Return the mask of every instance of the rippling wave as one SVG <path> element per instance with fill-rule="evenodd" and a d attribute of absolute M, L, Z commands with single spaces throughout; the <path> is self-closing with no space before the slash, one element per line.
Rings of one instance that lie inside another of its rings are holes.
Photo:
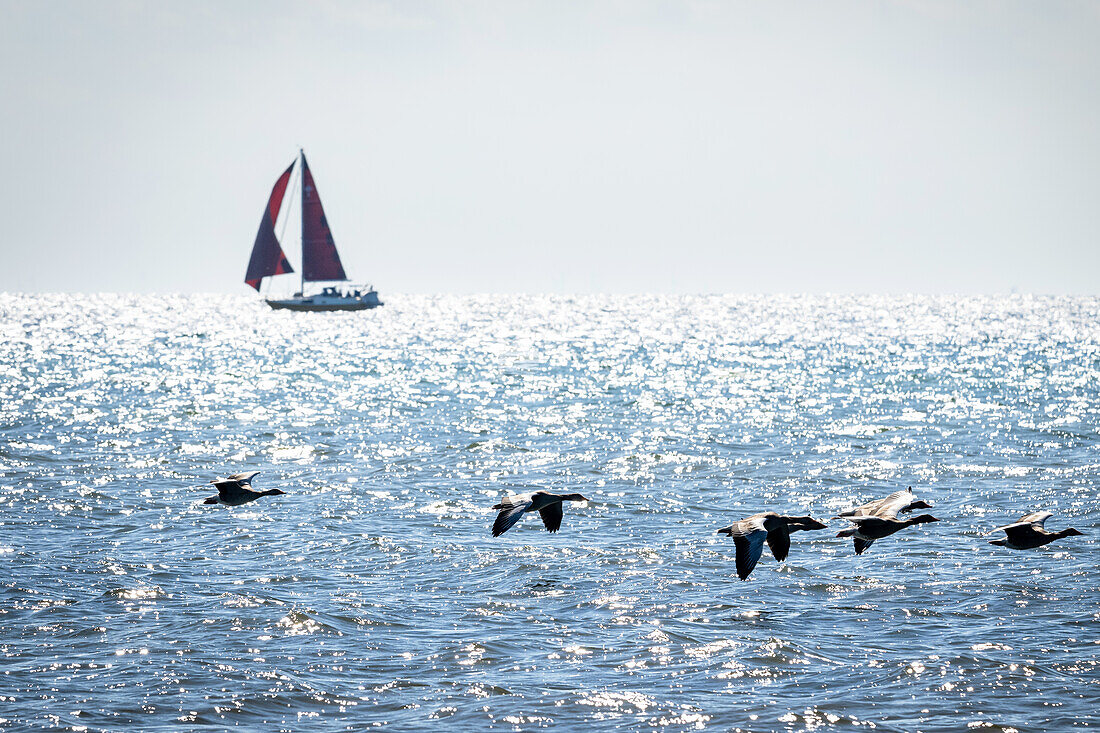
<path fill-rule="evenodd" d="M 1100 596 L 1096 578 L 1100 461 L 1100 300 L 1093 298 L 668 297 L 393 297 L 378 311 L 348 314 L 275 313 L 244 297 L 0 296 L 0 729 L 153 730 L 240 726 L 263 730 L 420 729 L 440 720 L 457 729 L 712 730 L 1065 730 L 1100 725 Z M 786 563 L 765 555 L 748 582 L 736 580 L 733 544 L 714 529 L 766 508 L 822 517 L 910 484 L 943 521 L 890 536 L 859 557 L 833 532 L 797 533 Z M 567 507 L 561 533 L 549 534 L 530 516 L 497 540 L 488 533 L 501 492 L 578 490 L 593 501 Z M 1056 513 L 1048 528 L 1076 527 L 1086 533 L 1027 553 L 990 546 L 979 534 L 1039 507 Z M 261 470 L 255 485 L 289 493 L 234 509 L 202 505 L 210 477 L 244 469 Z"/>

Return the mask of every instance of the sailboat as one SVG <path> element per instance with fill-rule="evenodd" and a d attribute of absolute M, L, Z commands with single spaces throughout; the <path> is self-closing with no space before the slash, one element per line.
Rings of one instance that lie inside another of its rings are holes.
<path fill-rule="evenodd" d="M 294 272 L 276 235 L 275 227 L 294 169 L 298 166 L 301 182 L 302 215 L 301 219 L 302 261 L 299 291 L 289 298 L 264 298 L 270 308 L 307 311 L 363 310 L 383 305 L 373 287 L 327 285 L 308 295 L 306 291 L 306 283 L 343 283 L 348 282 L 327 221 L 315 183 L 304 153 L 300 150 L 299 155 L 276 181 L 263 214 L 246 273 L 244 282 L 260 292 L 265 278 Z"/>

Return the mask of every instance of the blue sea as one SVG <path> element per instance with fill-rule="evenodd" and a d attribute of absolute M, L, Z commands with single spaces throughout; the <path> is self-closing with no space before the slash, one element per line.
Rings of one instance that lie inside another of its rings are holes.
<path fill-rule="evenodd" d="M 236 728 L 261 731 L 417 730 L 710 731 L 1071 731 L 1100 727 L 1100 299 L 1083 297 L 383 296 L 386 307 L 365 313 L 279 313 L 246 296 L 0 295 L 0 730 L 169 731 Z M 829 530 L 796 533 L 786 562 L 764 555 L 747 582 L 735 577 L 733 542 L 714 530 L 765 509 L 828 521 Z M 856 557 L 836 512 L 911 485 L 942 521 L 901 531 Z M 500 495 L 537 489 L 583 493 L 590 502 L 566 505 L 562 530 L 550 535 L 533 514 L 496 540 L 489 532 Z M 1074 527 L 1085 533 L 1026 553 L 989 545 L 981 534 L 1039 508 L 1054 513 L 1046 528 Z M 259 470 L 254 487 L 288 492 L 237 508 L 204 505 L 210 478 L 245 470 Z"/>

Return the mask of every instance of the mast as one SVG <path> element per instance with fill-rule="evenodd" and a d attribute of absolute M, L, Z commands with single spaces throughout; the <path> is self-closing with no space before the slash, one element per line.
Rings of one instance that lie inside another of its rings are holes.
<path fill-rule="evenodd" d="M 300 286 L 299 293 L 304 296 L 305 266 L 306 247 L 305 208 L 306 203 L 305 182 L 304 172 L 300 176 L 300 181 L 302 208 L 301 245 L 302 258 L 300 272 Z M 299 170 L 304 171 L 304 149 L 300 147 L 299 154 Z"/>

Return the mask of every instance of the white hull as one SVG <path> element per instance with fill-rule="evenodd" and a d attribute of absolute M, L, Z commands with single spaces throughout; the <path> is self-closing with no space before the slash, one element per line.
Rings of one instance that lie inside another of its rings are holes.
<path fill-rule="evenodd" d="M 370 309 L 384 305 L 379 299 L 376 291 L 371 290 L 364 293 L 353 294 L 325 293 L 310 295 L 296 295 L 292 298 L 282 299 L 266 299 L 267 304 L 274 309 L 285 309 L 299 311 L 352 311 Z"/>

